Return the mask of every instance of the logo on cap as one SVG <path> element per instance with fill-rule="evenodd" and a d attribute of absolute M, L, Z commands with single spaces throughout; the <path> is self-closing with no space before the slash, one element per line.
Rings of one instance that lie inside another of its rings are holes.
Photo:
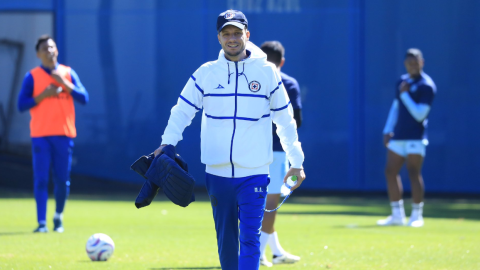
<path fill-rule="evenodd" d="M 236 15 L 232 12 L 229 12 L 225 13 L 225 14 L 224 18 L 227 19 L 231 19 Z"/>
<path fill-rule="evenodd" d="M 261 88 L 261 86 L 259 82 L 257 81 L 253 81 L 249 83 L 249 90 L 253 92 L 258 92 Z"/>

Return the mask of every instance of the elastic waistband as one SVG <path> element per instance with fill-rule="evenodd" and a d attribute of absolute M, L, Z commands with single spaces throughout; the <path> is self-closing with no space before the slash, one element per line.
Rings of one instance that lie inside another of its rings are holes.
<path fill-rule="evenodd" d="M 234 178 L 238 178 L 255 175 L 265 174 L 269 174 L 269 165 L 265 165 L 260 167 L 254 168 L 250 168 L 240 167 L 235 165 L 234 168 Z M 227 164 L 229 165 L 206 165 L 206 172 L 210 174 L 222 177 L 231 178 L 232 178 L 232 169 L 231 164 Z"/>

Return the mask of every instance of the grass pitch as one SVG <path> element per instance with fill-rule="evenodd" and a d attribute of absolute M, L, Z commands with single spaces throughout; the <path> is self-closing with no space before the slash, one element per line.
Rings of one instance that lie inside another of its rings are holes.
<path fill-rule="evenodd" d="M 54 201 L 49 200 L 48 217 L 49 234 L 32 234 L 36 224 L 35 204 L 33 198 L 0 198 L 0 269 L 147 269 L 151 270 L 172 269 L 220 269 L 218 258 L 214 225 L 209 201 L 198 201 L 184 209 L 165 201 L 155 201 L 148 207 L 137 210 L 132 201 L 89 199 L 72 196 L 67 203 L 64 220 L 65 232 L 61 234 L 52 232 L 53 223 Z M 388 202 L 381 200 L 343 198 L 331 199 L 299 197 L 294 196 L 280 209 L 276 226 L 283 248 L 301 257 L 301 261 L 293 265 L 273 265 L 278 269 L 480 269 L 480 201 L 428 200 L 425 206 L 425 226 L 421 228 L 397 227 L 378 227 L 374 225 L 377 219 L 385 217 L 389 212 Z M 100 232 L 107 234 L 115 241 L 116 250 L 108 262 L 91 262 L 85 252 L 85 244 L 90 235 Z M 267 256 L 271 254 L 267 247 Z"/>

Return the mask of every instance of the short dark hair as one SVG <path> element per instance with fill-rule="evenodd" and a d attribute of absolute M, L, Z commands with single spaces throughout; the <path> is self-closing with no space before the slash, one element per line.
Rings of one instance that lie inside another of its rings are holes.
<path fill-rule="evenodd" d="M 285 50 L 282 44 L 278 41 L 267 41 L 262 44 L 260 48 L 267 54 L 267 61 L 274 63 L 277 67 L 281 64 L 282 59 L 284 58 Z"/>
<path fill-rule="evenodd" d="M 46 34 L 41 36 L 40 36 L 37 41 L 35 48 L 38 53 L 39 48 L 42 43 L 47 41 L 51 39 L 53 41 L 55 40 L 50 36 Z"/>

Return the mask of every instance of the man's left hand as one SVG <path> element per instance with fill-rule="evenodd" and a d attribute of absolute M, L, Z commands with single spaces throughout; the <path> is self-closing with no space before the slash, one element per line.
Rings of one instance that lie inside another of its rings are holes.
<path fill-rule="evenodd" d="M 295 168 L 290 168 L 290 170 L 289 170 L 284 178 L 284 183 L 287 181 L 288 177 L 293 176 L 293 175 L 297 176 L 297 181 L 296 185 L 292 187 L 292 191 L 299 187 L 305 179 L 306 177 L 305 173 L 303 169 L 304 168 L 299 169 Z"/>

